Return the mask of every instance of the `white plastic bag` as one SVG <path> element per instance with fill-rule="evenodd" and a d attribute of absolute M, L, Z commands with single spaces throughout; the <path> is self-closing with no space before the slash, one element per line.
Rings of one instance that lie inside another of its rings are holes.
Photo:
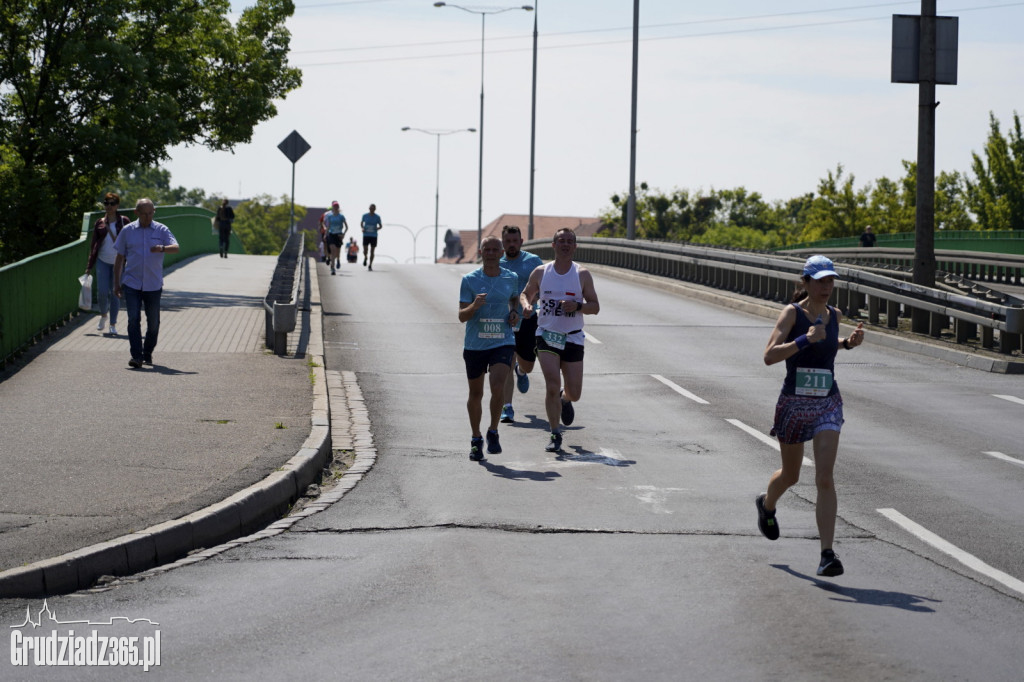
<path fill-rule="evenodd" d="M 77 278 L 81 284 L 81 288 L 79 300 L 79 308 L 86 311 L 92 311 L 92 289 L 93 277 L 89 274 L 85 274 Z"/>

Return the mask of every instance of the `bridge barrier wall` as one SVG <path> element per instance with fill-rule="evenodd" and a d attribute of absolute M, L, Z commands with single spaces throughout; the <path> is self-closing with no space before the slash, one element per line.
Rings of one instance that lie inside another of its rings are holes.
<path fill-rule="evenodd" d="M 879 270 L 841 264 L 837 255 L 829 252 L 836 262 L 836 270 L 839 275 L 831 302 L 851 317 L 866 317 L 871 324 L 897 329 L 901 318 L 913 318 L 916 310 L 926 314 L 928 335 L 939 339 L 945 330 L 953 329 L 958 344 L 980 338 L 981 347 L 1009 354 L 1022 352 L 1024 333 L 1024 307 L 1018 302 L 1006 304 L 975 298 L 953 290 L 923 287 L 907 281 L 907 273 L 883 273 Z M 674 243 L 602 238 L 579 238 L 575 258 L 580 262 L 621 268 L 698 284 L 780 303 L 788 302 L 801 273 L 805 257 L 762 253 Z M 555 257 L 551 242 L 535 240 L 524 244 L 524 248 L 546 260 Z"/>

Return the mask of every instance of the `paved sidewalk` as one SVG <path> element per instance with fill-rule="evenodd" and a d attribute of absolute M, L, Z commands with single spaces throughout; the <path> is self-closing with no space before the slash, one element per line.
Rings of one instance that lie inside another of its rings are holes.
<path fill-rule="evenodd" d="M 305 353 L 321 354 L 318 298 L 314 273 L 310 284 L 316 315 L 300 311 L 301 329 L 289 335 L 289 355 L 280 358 L 263 348 L 264 314 L 262 303 L 274 271 L 277 257 L 233 255 L 227 259 L 207 255 L 183 263 L 167 274 L 162 304 L 161 329 L 153 367 L 128 368 L 127 318 L 122 309 L 116 338 L 96 331 L 97 314 L 84 314 L 31 349 L 18 365 L 0 376 L 0 597 L 13 596 L 10 570 L 182 518 L 270 478 L 282 479 L 284 466 L 314 439 L 311 415 L 314 393 Z M 166 537 L 154 531 L 112 552 L 114 567 L 124 558 L 135 569 L 181 556 L 184 545 L 208 546 L 209 529 L 194 521 L 168 525 Z M 70 558 L 49 569 L 46 592 L 59 591 L 53 583 L 88 583 L 103 561 L 86 571 Z M 231 519 L 242 518 L 243 530 L 254 528 L 251 500 L 238 498 L 231 508 Z M 325 426 L 317 437 L 330 447 Z M 288 474 L 292 491 L 299 478 Z"/>

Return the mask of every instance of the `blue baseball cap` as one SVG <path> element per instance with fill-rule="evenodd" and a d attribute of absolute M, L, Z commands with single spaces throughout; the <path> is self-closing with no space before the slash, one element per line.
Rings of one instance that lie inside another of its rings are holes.
<path fill-rule="evenodd" d="M 838 275 L 834 270 L 833 262 L 827 257 L 820 255 L 815 255 L 808 258 L 805 263 L 803 269 L 803 276 L 808 276 L 816 280 L 829 276 L 838 277 Z"/>

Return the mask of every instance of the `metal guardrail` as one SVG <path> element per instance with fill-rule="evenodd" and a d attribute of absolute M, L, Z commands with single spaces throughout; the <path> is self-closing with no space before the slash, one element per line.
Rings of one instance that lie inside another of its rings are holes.
<path fill-rule="evenodd" d="M 1011 254 L 981 253 L 977 251 L 949 250 L 935 250 L 936 266 L 941 272 L 974 280 L 1017 285 L 1024 285 L 1024 256 Z M 869 265 L 890 265 L 911 270 L 914 262 L 914 248 L 875 247 L 867 248 L 860 247 L 848 248 L 831 248 L 826 251 L 834 259 L 839 259 L 846 263 L 857 263 Z M 822 252 L 820 249 L 801 249 L 788 249 L 783 253 L 807 256 Z"/>
<path fill-rule="evenodd" d="M 277 355 L 287 355 L 287 335 L 295 330 L 297 324 L 298 292 L 301 280 L 300 274 L 303 240 L 303 233 L 294 233 L 288 239 L 279 255 L 268 293 L 264 301 L 265 317 L 265 346 L 274 350 Z"/>
<path fill-rule="evenodd" d="M 848 266 L 839 262 L 839 256 L 830 252 L 839 275 L 831 302 L 852 317 L 866 316 L 871 324 L 879 325 L 884 315 L 886 327 L 897 329 L 900 317 L 911 317 L 915 310 L 927 312 L 930 335 L 937 338 L 951 326 L 959 343 L 980 337 L 981 347 L 1008 354 L 1021 350 L 1024 331 L 1024 308 L 1020 305 L 1003 305 L 953 292 L 918 285 L 861 268 Z M 579 238 L 575 259 L 581 262 L 617 267 L 699 284 L 781 303 L 789 301 L 795 284 L 802 271 L 803 256 L 768 255 L 744 251 L 673 243 L 601 238 Z M 545 260 L 555 257 L 551 243 L 534 240 L 523 246 Z"/>

